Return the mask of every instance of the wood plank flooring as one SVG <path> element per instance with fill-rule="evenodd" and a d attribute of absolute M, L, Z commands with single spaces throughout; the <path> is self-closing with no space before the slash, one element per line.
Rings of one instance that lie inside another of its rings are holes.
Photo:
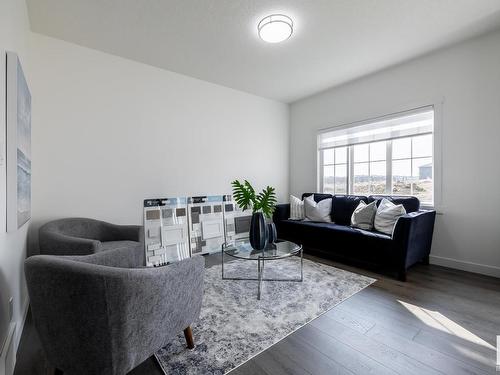
<path fill-rule="evenodd" d="M 307 255 L 311 259 L 376 278 L 378 281 L 231 372 L 231 375 L 267 375 L 400 374 L 500 374 L 495 371 L 496 351 L 496 335 L 500 335 L 500 279 L 483 276 L 431 265 L 417 265 L 409 271 L 407 282 L 401 282 L 386 276 Z M 14 375 L 31 375 L 46 374 L 47 365 L 38 338 L 29 316 L 22 336 Z M 150 358 L 132 371 L 129 375 L 163 374 L 154 358 Z M 219 255 L 214 255 L 206 258 L 207 267 L 220 262 Z"/>

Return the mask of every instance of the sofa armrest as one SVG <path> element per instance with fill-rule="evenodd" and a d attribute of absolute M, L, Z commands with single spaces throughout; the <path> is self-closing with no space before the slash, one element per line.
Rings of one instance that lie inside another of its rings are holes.
<path fill-rule="evenodd" d="M 289 219 L 290 215 L 290 204 L 279 204 L 275 206 L 275 210 L 273 214 L 273 222 L 276 224 L 280 222 L 281 221 Z"/>
<path fill-rule="evenodd" d="M 427 260 L 431 250 L 432 240 L 436 211 L 432 210 L 421 210 L 419 211 L 406 214 L 399 218 L 394 230 L 393 239 L 397 247 L 402 250 L 401 257 L 398 261 L 398 266 L 401 271 L 405 270 L 412 265 L 422 260 Z"/>

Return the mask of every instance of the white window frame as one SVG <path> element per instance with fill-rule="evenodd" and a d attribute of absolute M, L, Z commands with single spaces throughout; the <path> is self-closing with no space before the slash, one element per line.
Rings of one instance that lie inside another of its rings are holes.
<path fill-rule="evenodd" d="M 393 116 L 421 108 L 433 106 L 434 112 L 433 147 L 433 153 L 432 157 L 433 163 L 433 204 L 428 204 L 422 201 L 421 208 L 426 209 L 436 209 L 440 212 L 443 207 L 442 192 L 442 122 L 444 99 L 442 98 L 434 101 L 422 101 L 421 104 L 413 105 L 400 108 L 370 117 L 366 119 L 326 128 L 319 130 L 317 136 L 317 191 L 323 192 L 323 154 L 320 148 L 320 135 L 328 131 L 358 126 L 362 123 L 379 120 L 384 117 Z M 387 141 L 386 160 L 386 195 L 392 195 L 392 156 L 392 141 Z M 354 173 L 354 169 L 353 154 L 354 146 L 348 146 L 348 153 L 347 168 L 348 168 L 346 181 L 348 194 L 352 194 Z M 368 193 L 365 195 L 370 195 L 373 193 Z"/>

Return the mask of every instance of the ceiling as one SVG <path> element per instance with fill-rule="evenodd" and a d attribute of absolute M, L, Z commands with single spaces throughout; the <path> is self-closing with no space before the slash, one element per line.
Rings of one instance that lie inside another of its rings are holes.
<path fill-rule="evenodd" d="M 225 86 L 285 102 L 291 102 L 329 88 L 500 26 L 500 0 L 228 0 L 27 0 L 32 31 Z M 295 24 L 294 35 L 288 40 L 279 44 L 268 44 L 258 39 L 256 27 L 259 20 L 265 16 L 276 12 L 291 15 Z"/>

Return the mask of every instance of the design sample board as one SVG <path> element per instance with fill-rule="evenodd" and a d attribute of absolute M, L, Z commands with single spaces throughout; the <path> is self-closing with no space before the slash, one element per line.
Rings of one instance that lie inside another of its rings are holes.
<path fill-rule="evenodd" d="M 247 238 L 249 237 L 250 225 L 252 215 L 247 211 L 242 211 L 240 207 L 233 201 L 230 195 L 226 195 L 224 198 L 224 210 L 225 232 L 225 237 L 227 244 L 239 239 Z"/>
<path fill-rule="evenodd" d="M 205 254 L 220 251 L 221 247 L 224 242 L 224 221 L 222 203 L 223 205 L 223 196 L 201 196 L 197 197 L 188 197 L 188 203 L 189 225 L 191 252 L 193 254 Z"/>
<path fill-rule="evenodd" d="M 220 195 L 216 196 L 209 196 L 166 198 L 150 199 L 144 200 L 144 230 L 146 266 L 158 266 L 187 258 L 194 254 L 208 254 L 221 251 L 221 247 L 224 242 L 230 243 L 236 240 L 249 237 L 251 213 L 242 211 L 236 203 L 232 201 L 231 195 Z"/>
<path fill-rule="evenodd" d="M 144 201 L 144 222 L 146 262 L 146 266 L 156 266 L 164 264 L 168 262 L 177 261 L 190 257 L 189 242 L 188 217 L 187 213 L 186 198 L 183 197 L 179 198 L 172 198 L 150 199 Z"/>

